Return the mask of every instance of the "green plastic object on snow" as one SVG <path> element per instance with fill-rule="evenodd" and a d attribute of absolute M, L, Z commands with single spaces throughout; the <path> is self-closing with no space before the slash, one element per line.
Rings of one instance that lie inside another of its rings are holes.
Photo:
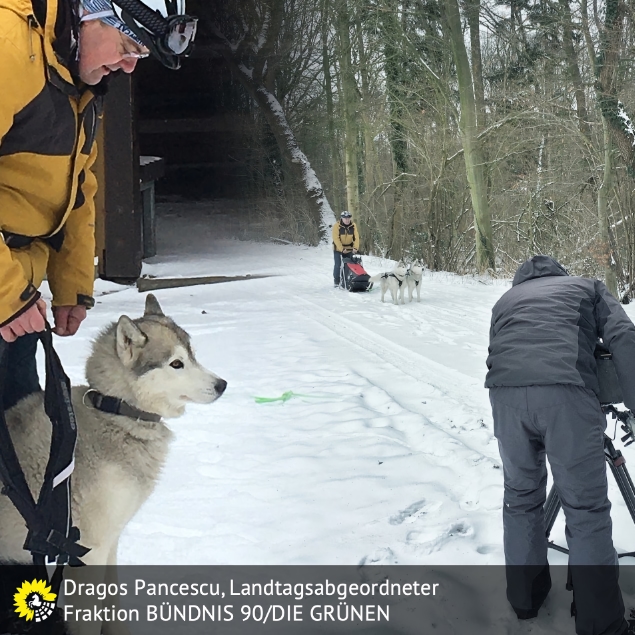
<path fill-rule="evenodd" d="M 280 402 L 284 403 L 288 401 L 292 398 L 310 398 L 310 395 L 299 394 L 292 391 L 286 391 L 279 397 L 274 398 L 264 397 L 254 397 L 256 403 L 267 403 Z"/>

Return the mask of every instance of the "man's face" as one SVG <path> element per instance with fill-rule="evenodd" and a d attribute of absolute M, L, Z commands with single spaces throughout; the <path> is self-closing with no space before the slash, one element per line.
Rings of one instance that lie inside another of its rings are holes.
<path fill-rule="evenodd" d="M 342 217 L 342 221 L 345 225 L 349 225 L 351 221 L 351 217 L 349 216 L 345 216 L 347 217 Z"/>
<path fill-rule="evenodd" d="M 117 29 L 98 20 L 92 20 L 82 23 L 80 33 L 79 75 L 82 81 L 89 85 L 97 85 L 103 77 L 119 69 L 126 73 L 130 73 L 135 69 L 139 56 L 143 56 L 148 53 L 147 49 L 140 47 L 132 40 Z"/>

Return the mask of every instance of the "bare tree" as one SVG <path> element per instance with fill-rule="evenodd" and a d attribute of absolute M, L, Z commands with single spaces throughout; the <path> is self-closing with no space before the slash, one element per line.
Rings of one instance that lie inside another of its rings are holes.
<path fill-rule="evenodd" d="M 212 33 L 216 40 L 219 50 L 245 89 L 261 110 L 277 142 L 281 152 L 291 167 L 298 181 L 302 183 L 322 240 L 328 240 L 328 227 L 334 223 L 334 215 L 320 182 L 305 154 L 301 150 L 281 104 L 275 94 L 275 77 L 285 51 L 280 49 L 280 38 L 284 20 L 293 22 L 294 16 L 287 14 L 287 5 L 284 0 L 251 0 L 247 2 L 240 1 L 236 2 L 211 2 L 205 5 Z"/>

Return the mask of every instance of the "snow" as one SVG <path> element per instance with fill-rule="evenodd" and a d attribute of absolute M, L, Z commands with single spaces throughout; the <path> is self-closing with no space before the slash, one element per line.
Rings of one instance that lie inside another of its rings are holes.
<path fill-rule="evenodd" d="M 623 103 L 618 101 L 618 118 L 622 119 L 623 127 L 624 131 L 633 139 L 633 145 L 635 145 L 635 129 L 631 120 L 626 111 Z"/>
<path fill-rule="evenodd" d="M 239 70 L 245 75 L 251 79 L 253 78 L 253 69 L 249 68 L 242 63 L 241 62 L 238 66 Z"/>
<path fill-rule="evenodd" d="M 212 406 L 192 405 L 181 419 L 169 421 L 176 437 L 157 489 L 123 533 L 119 560 L 123 564 L 162 564 L 502 564 L 502 470 L 484 383 L 491 306 L 510 286 L 510 281 L 425 272 L 420 302 L 397 306 L 381 302 L 379 289 L 357 295 L 333 288 L 331 248 L 246 242 L 223 238 L 208 219 L 159 216 L 159 256 L 145 262 L 144 275 L 179 276 L 270 274 L 267 278 L 154 292 L 166 313 L 190 333 L 199 362 L 228 381 L 228 391 Z M 124 313 L 134 318 L 142 313 L 145 297 L 134 289 L 97 280 L 97 305 L 75 338 L 56 338 L 56 347 L 74 384 L 84 381 L 83 367 L 92 339 L 101 328 Z M 634 550 L 633 523 L 613 481 L 609 477 L 617 551 Z M 371 275 L 391 268 L 391 262 L 365 256 L 363 265 Z M 285 402 L 257 403 L 255 397 L 277 398 L 289 390 L 296 395 Z M 563 522 L 559 517 L 551 538 L 565 545 Z M 550 551 L 551 563 L 566 563 L 565 555 Z M 625 309 L 634 318 L 635 305 Z"/>

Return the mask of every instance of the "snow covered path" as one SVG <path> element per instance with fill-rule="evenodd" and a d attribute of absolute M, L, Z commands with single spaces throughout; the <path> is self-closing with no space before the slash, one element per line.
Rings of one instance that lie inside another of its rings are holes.
<path fill-rule="evenodd" d="M 178 228 L 178 219 L 166 218 L 162 235 L 181 234 L 181 244 L 160 245 L 160 256 L 146 263 L 144 273 L 161 276 L 216 275 L 271 273 L 274 277 L 249 281 L 157 291 L 163 310 L 190 333 L 200 361 L 230 383 L 224 397 L 211 406 L 190 406 L 185 416 L 170 423 L 177 436 L 162 479 L 152 497 L 127 529 L 121 543 L 121 563 L 204 564 L 502 564 L 502 473 L 484 381 L 490 309 L 509 286 L 509 281 L 482 281 L 442 273 L 425 275 L 420 302 L 398 306 L 379 302 L 380 291 L 354 295 L 331 287 L 332 254 L 328 247 L 313 248 L 214 239 L 203 224 Z M 144 295 L 134 290 L 99 281 L 98 305 L 76 339 L 57 339 L 57 347 L 74 384 L 83 381 L 83 365 L 96 330 L 125 313 L 134 318 L 143 311 Z M 631 518 L 613 486 L 615 537 L 619 550 L 635 549 Z M 390 263 L 367 257 L 363 264 L 372 275 L 390 267 Z M 279 397 L 288 390 L 298 395 L 285 402 L 257 404 L 253 397 Z M 564 555 L 552 553 L 551 562 L 564 562 Z M 561 521 L 553 536 L 563 542 Z"/>

